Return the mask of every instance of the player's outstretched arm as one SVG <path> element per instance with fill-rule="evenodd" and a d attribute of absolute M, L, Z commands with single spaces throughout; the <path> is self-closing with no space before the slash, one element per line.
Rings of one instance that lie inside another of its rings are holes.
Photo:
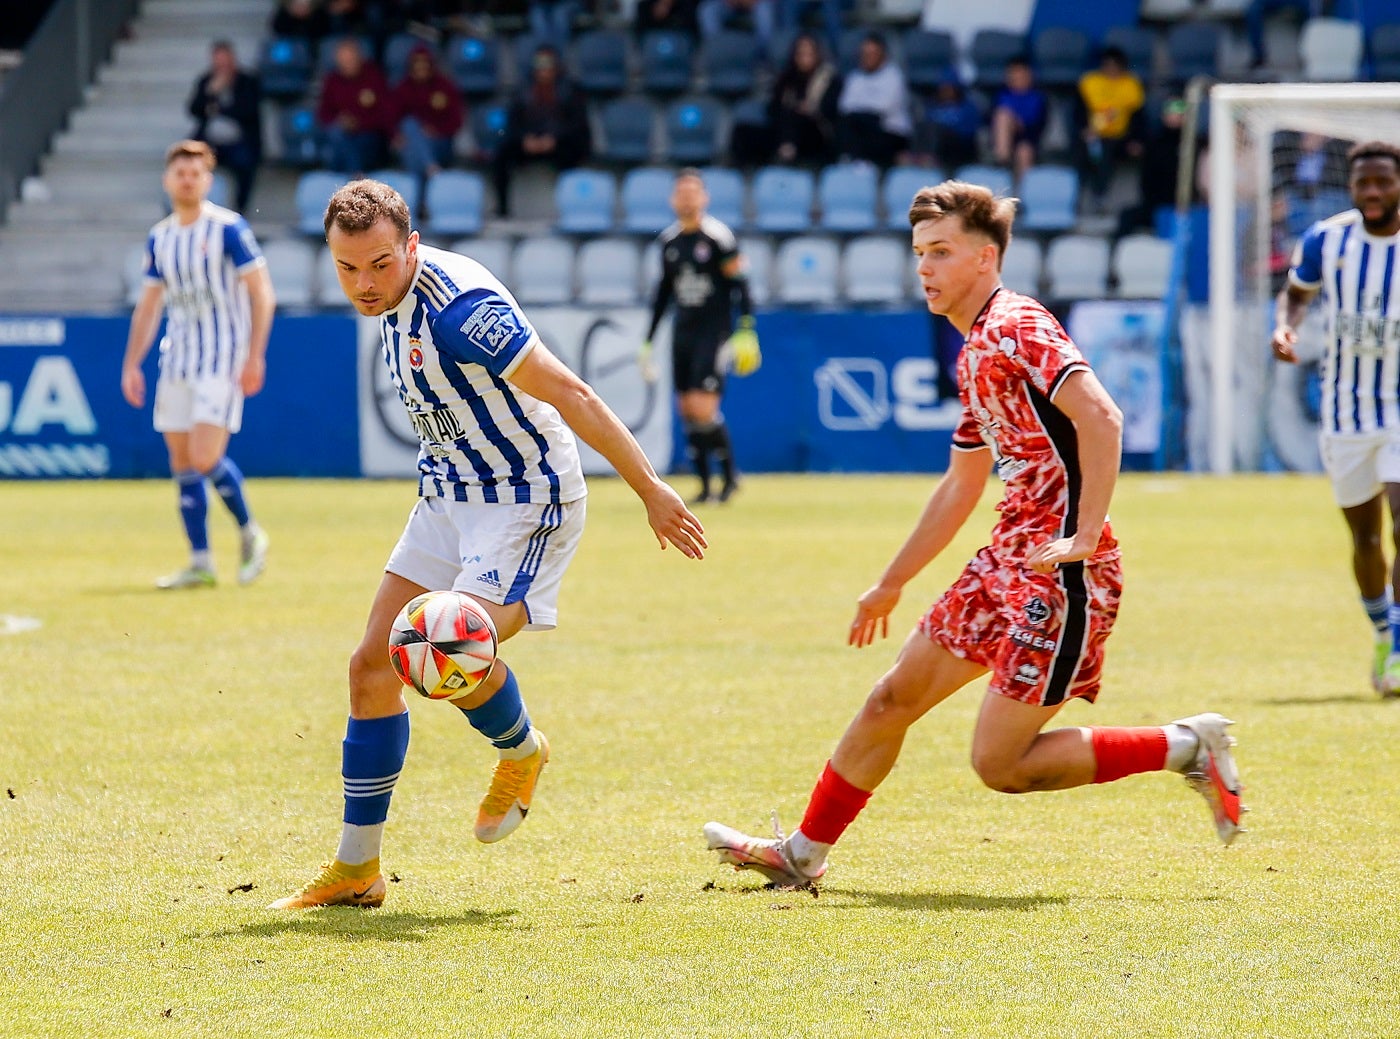
<path fill-rule="evenodd" d="M 509 377 L 511 382 L 527 393 L 554 406 L 579 437 L 607 460 L 644 503 L 650 524 L 663 550 L 669 542 L 689 558 L 702 559 L 707 544 L 702 525 L 672 488 L 660 479 L 628 429 L 593 389 L 553 355 L 543 344 L 537 344 Z"/>
<path fill-rule="evenodd" d="M 242 279 L 249 292 L 251 316 L 248 356 L 240 377 L 240 386 L 245 396 L 252 396 L 261 390 L 265 379 L 266 351 L 276 304 L 275 293 L 267 267 L 263 264 L 247 272 Z"/>
<path fill-rule="evenodd" d="M 1305 317 L 1308 306 L 1320 290 L 1305 288 L 1290 282 L 1280 291 L 1275 304 L 1275 326 L 1269 343 L 1275 358 L 1291 363 L 1296 363 L 1298 359 L 1296 352 L 1297 337 L 1296 328 Z"/>
<path fill-rule="evenodd" d="M 1095 551 L 1102 534 L 1121 461 L 1122 413 L 1092 371 L 1082 369 L 1067 375 L 1054 397 L 1054 404 L 1073 423 L 1076 433 L 1081 480 L 1080 497 L 1074 536 L 1055 540 L 1036 547 L 1028 555 L 1026 564 L 1039 573 L 1051 573 L 1059 564 L 1086 559 Z"/>
<path fill-rule="evenodd" d="M 145 399 L 145 379 L 142 370 L 142 364 L 152 345 L 158 328 L 163 308 L 164 287 L 161 283 L 151 282 L 146 284 L 133 312 L 121 372 L 121 388 L 124 398 L 133 407 L 142 407 Z"/>
<path fill-rule="evenodd" d="M 898 603 L 903 587 L 943 550 L 961 528 L 977 504 L 991 469 L 991 451 L 986 449 L 952 451 L 948 471 L 938 483 L 913 530 L 877 582 L 858 599 L 857 610 L 848 633 L 848 645 L 863 647 L 888 635 L 888 617 Z"/>

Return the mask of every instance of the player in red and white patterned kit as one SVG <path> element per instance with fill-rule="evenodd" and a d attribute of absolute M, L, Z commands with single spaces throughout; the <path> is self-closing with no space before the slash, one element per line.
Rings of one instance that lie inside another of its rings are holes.
<path fill-rule="evenodd" d="M 825 874 L 827 854 L 894 766 L 910 725 L 967 683 L 991 672 L 972 741 L 972 765 L 987 787 L 1009 793 L 1065 789 L 1162 769 L 1180 772 L 1210 805 L 1219 838 L 1228 845 L 1240 831 L 1240 784 L 1226 729 L 1232 722 L 1212 712 L 1160 726 L 1046 728 L 1065 702 L 1076 696 L 1092 702 L 1098 693 L 1104 646 L 1116 616 L 1122 583 L 1118 546 L 1106 517 L 1121 457 L 1121 413 L 1054 317 L 1039 302 L 1001 287 L 1000 265 L 1011 235 L 1015 203 L 976 185 L 950 181 L 918 192 L 909 213 L 919 276 L 930 311 L 945 316 L 967 337 L 957 370 L 963 410 L 948 468 L 910 536 L 875 585 L 860 597 L 847 641 L 861 648 L 888 634 L 888 621 L 905 585 L 943 550 L 970 516 L 993 467 L 1006 485 L 991 540 L 922 619 L 839 742 L 815 787 L 798 831 L 756 838 L 716 822 L 704 826 L 709 848 L 738 869 L 755 869 L 779 885 L 806 887 Z"/>

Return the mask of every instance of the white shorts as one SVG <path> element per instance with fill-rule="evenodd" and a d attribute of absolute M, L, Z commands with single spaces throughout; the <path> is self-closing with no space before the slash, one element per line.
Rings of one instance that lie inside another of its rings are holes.
<path fill-rule="evenodd" d="M 586 511 L 586 498 L 564 505 L 463 503 L 443 498 L 421 498 L 412 510 L 405 528 L 384 569 L 430 590 L 455 589 L 501 605 L 524 602 L 528 631 L 556 627 L 558 594 L 565 572 L 581 540 Z"/>
<path fill-rule="evenodd" d="M 225 429 L 232 435 L 240 430 L 244 397 L 239 385 L 225 376 L 202 378 L 192 382 L 161 377 L 157 382 L 154 405 L 154 429 L 159 432 L 189 432 L 196 424 L 206 424 Z"/>
<path fill-rule="evenodd" d="M 1350 434 L 1322 433 L 1319 438 L 1320 452 L 1324 468 L 1331 480 L 1337 505 L 1344 509 L 1363 504 L 1378 495 L 1386 483 L 1400 483 L 1400 432 L 1382 431 L 1374 433 Z"/>

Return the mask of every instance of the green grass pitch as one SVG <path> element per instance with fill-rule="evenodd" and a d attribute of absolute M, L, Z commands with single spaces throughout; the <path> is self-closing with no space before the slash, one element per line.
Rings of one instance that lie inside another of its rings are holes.
<path fill-rule="evenodd" d="M 563 589 L 561 629 L 506 644 L 534 716 L 555 747 L 527 826 L 500 846 L 479 846 L 470 834 L 492 755 L 451 707 L 413 700 L 413 741 L 389 822 L 383 866 L 394 877 L 384 909 L 275 914 L 262 907 L 305 882 L 336 847 L 345 662 L 414 492 L 407 482 L 253 481 L 250 497 L 273 538 L 268 574 L 247 589 L 233 583 L 234 530 L 216 502 L 210 515 L 225 582 L 212 592 L 156 593 L 150 580 L 185 561 L 170 485 L 161 482 L 4 485 L 0 613 L 40 618 L 42 629 L 0 638 L 0 964 L 0 1036 L 905 1037 L 1366 1037 L 1398 1034 L 1400 702 L 1379 702 L 1365 681 L 1370 642 L 1349 573 L 1347 536 L 1324 483 L 1317 478 L 1130 476 L 1121 481 L 1112 514 L 1124 547 L 1128 586 L 1098 706 L 1068 705 L 1064 724 L 1148 724 L 1211 708 L 1235 718 L 1251 833 L 1219 849 L 1203 802 L 1174 775 L 1137 776 L 1109 786 L 1010 798 L 981 788 L 966 759 L 981 682 L 936 709 L 913 730 L 898 767 L 837 850 L 821 896 L 771 890 L 712 861 L 699 832 L 709 818 L 761 830 L 773 809 L 792 827 L 828 752 L 907 630 L 987 534 L 994 487 L 953 547 L 905 591 L 889 641 L 860 652 L 843 644 L 854 603 L 902 541 L 933 483 L 930 477 L 752 477 L 735 503 L 703 511 L 712 547 L 703 564 L 657 551 L 638 504 L 618 481 L 593 481 L 588 533 Z"/>

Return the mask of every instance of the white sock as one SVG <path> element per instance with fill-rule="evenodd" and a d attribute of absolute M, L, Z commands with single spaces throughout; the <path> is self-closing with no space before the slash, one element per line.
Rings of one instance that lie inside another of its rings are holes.
<path fill-rule="evenodd" d="M 832 845 L 813 841 L 799 829 L 788 836 L 787 840 L 789 852 L 794 863 L 806 873 L 813 874 L 820 870 L 825 863 Z"/>
<path fill-rule="evenodd" d="M 1163 727 L 1168 743 L 1168 748 L 1165 765 L 1167 769 L 1178 772 L 1184 772 L 1194 764 L 1199 748 L 1199 739 L 1193 731 L 1182 725 L 1172 723 Z"/>
<path fill-rule="evenodd" d="M 191 562 L 192 567 L 196 569 L 209 570 L 213 570 L 212 553 L 210 550 L 192 551 Z"/>
<path fill-rule="evenodd" d="M 380 854 L 385 824 L 363 825 L 344 823 L 336 859 L 347 865 L 360 865 L 378 858 Z"/>
<path fill-rule="evenodd" d="M 251 545 L 260 532 L 260 528 L 255 520 L 250 520 L 246 526 L 240 528 L 241 541 L 245 547 Z"/>
<path fill-rule="evenodd" d="M 504 760 L 512 760 L 517 761 L 525 759 L 538 751 L 540 745 L 532 728 L 523 741 L 514 748 L 498 749 L 499 757 Z"/>

